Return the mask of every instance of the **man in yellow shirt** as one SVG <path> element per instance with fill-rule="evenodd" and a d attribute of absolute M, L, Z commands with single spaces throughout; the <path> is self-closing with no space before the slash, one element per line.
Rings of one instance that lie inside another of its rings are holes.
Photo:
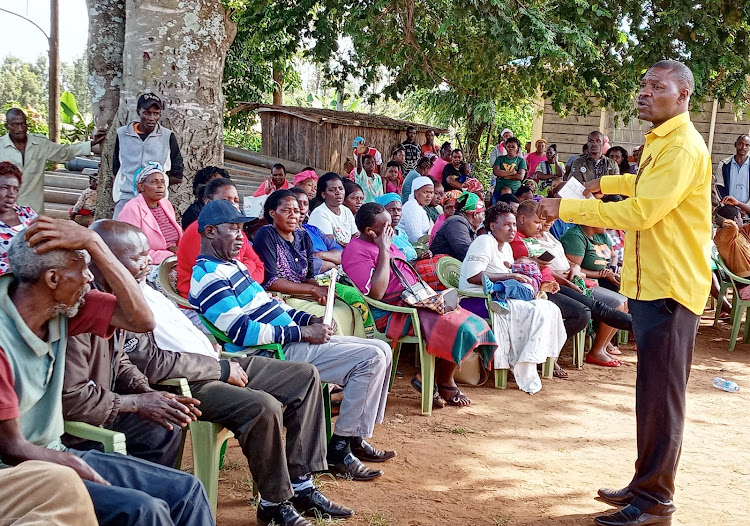
<path fill-rule="evenodd" d="M 612 514 L 597 517 L 596 522 L 604 526 L 623 526 L 669 524 L 675 508 L 673 503 L 674 483 L 682 442 L 685 413 L 685 395 L 698 323 L 710 290 L 711 192 L 711 162 L 705 143 L 690 121 L 688 110 L 694 83 L 692 72 L 683 64 L 675 61 L 659 61 L 642 78 L 637 103 L 639 118 L 652 123 L 654 127 L 645 135 L 645 146 L 638 173 L 603 177 L 586 183 L 587 192 L 599 198 L 602 194 L 624 194 L 631 197 L 623 201 L 604 203 L 600 200 L 542 199 L 540 213 L 572 223 L 626 230 L 625 251 L 620 291 L 627 297 L 638 348 L 636 403 L 638 455 L 634 477 L 627 487 L 619 490 L 599 489 L 599 496 L 607 502 L 625 508 Z"/>

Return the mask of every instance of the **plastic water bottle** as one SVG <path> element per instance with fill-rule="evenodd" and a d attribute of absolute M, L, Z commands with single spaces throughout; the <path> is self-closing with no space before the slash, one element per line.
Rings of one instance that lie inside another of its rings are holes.
<path fill-rule="evenodd" d="M 739 388 L 738 384 L 732 381 L 724 379 L 720 377 L 715 377 L 713 381 L 713 386 L 719 389 L 723 390 L 727 392 L 738 392 Z"/>

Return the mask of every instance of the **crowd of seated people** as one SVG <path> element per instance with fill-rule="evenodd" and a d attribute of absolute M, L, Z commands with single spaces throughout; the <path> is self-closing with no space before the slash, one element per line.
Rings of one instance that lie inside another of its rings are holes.
<path fill-rule="evenodd" d="M 7 402 L 0 409 L 0 460 L 10 466 L 37 460 L 70 467 L 81 477 L 100 524 L 192 524 L 212 524 L 212 512 L 201 483 L 191 475 L 177 471 L 184 429 L 197 419 L 216 423 L 234 432 L 259 490 L 258 524 L 310 526 L 304 515 L 345 519 L 355 512 L 326 498 L 314 484 L 313 474 L 324 471 L 355 481 L 372 481 L 385 473 L 365 463 L 384 463 L 397 454 L 370 444 L 376 425 L 383 421 L 394 362 L 392 346 L 372 336 L 379 331 L 392 342 L 414 331 L 406 314 L 368 306 L 363 296 L 394 306 L 405 304 L 405 293 L 424 280 L 437 291 L 445 288 L 437 271 L 440 258 L 451 257 L 461 261 L 458 291 L 477 297 L 461 297 L 458 308 L 441 313 L 421 305 L 416 309 L 426 351 L 436 359 L 432 407 L 468 407 L 472 399 L 456 384 L 455 371 L 475 351 L 484 367 L 511 370 L 519 387 L 532 394 L 541 388 L 536 366 L 557 358 L 566 340 L 583 330 L 595 331 L 586 362 L 615 368 L 619 351 L 611 342 L 616 329 L 631 329 L 626 299 L 618 293 L 617 252 L 623 233 L 576 225 L 556 237 L 554 224 L 536 215 L 538 197 L 555 191 L 565 170 L 554 146 L 541 139 L 525 158 L 518 141 L 507 128 L 494 150 L 493 185 L 484 187 L 461 152 L 446 141 L 438 149 L 432 133 L 421 146 L 412 127 L 387 160 L 360 136 L 353 143 L 356 164 L 348 177 L 307 167 L 289 180 L 285 166 L 276 164 L 254 195 L 264 199 L 262 226 L 253 232 L 242 228 L 253 219 L 241 213 L 241 196 L 225 168 L 206 166 L 193 176 L 195 200 L 180 218 L 167 197 L 168 174 L 158 162 L 146 162 L 133 176 L 133 195 L 115 220 L 98 220 L 88 230 L 67 220 L 51 220 L 15 203 L 24 176 L 14 164 L 0 163 L 0 339 L 0 391 Z M 129 456 L 101 453 L 101 444 L 63 432 L 64 418 L 124 433 Z M 716 240 L 720 254 L 736 268 L 744 227 L 724 222 Z M 344 396 L 329 439 L 325 433 L 322 382 L 340 387 Z M 160 263 L 176 255 L 176 292 L 189 302 L 178 308 L 161 289 Z M 158 382 L 175 377 L 187 378 L 192 398 L 156 389 Z M 66 355 L 40 376 L 40 345 L 52 356 Z M 224 359 L 207 335 L 218 332 L 226 337 L 225 351 L 240 353 Z M 287 359 L 277 361 L 263 344 L 280 344 Z M 627 155 L 614 148 L 610 157 L 624 172 Z M 341 275 L 332 299 L 327 282 L 333 268 Z M 410 383 L 422 394 L 422 377 L 417 374 Z M 333 302 L 331 322 L 323 322 L 329 302 Z M 564 379 L 568 374 L 556 363 L 555 376 Z M 81 523 L 91 520 L 82 506 Z"/>

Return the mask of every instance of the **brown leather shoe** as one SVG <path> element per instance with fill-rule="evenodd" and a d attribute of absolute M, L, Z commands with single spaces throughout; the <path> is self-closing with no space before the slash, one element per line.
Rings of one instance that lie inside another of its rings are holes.
<path fill-rule="evenodd" d="M 337 477 L 349 479 L 357 481 L 369 481 L 379 477 L 383 474 L 383 470 L 375 470 L 371 469 L 365 465 L 358 459 L 349 453 L 345 458 L 343 462 L 333 464 L 329 463 L 329 471 Z"/>
<path fill-rule="evenodd" d="M 355 446 L 352 442 L 351 450 L 353 455 L 363 462 L 384 462 L 396 456 L 397 455 L 396 451 L 388 451 L 380 450 L 374 447 L 365 440 L 363 438 L 360 444 Z"/>

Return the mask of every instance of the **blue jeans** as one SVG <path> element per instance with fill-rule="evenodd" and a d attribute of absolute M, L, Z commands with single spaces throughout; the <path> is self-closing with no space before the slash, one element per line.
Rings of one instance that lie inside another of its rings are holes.
<path fill-rule="evenodd" d="M 100 525 L 125 526 L 211 526 L 215 524 L 205 490 L 199 480 L 190 474 L 144 461 L 134 457 L 96 451 L 84 451 L 68 450 L 84 460 L 108 482 L 110 486 L 84 481 L 94 505 L 95 512 Z"/>

